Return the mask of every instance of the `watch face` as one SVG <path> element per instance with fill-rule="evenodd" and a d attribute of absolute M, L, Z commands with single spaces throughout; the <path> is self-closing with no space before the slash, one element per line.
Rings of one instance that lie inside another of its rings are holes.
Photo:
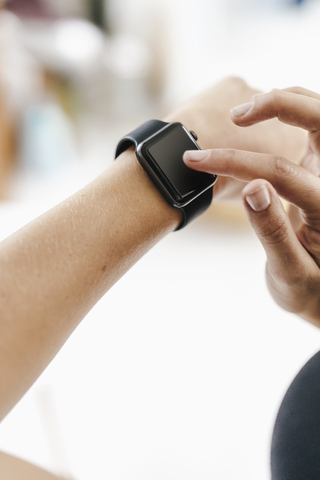
<path fill-rule="evenodd" d="M 185 165 L 182 159 L 184 152 L 188 150 L 201 149 L 186 128 L 181 123 L 173 123 L 165 127 L 142 144 L 137 153 L 140 161 L 157 184 L 157 185 L 165 194 L 170 196 L 173 203 L 178 206 L 184 206 L 213 185 L 217 177 L 213 175 L 192 170 Z"/>

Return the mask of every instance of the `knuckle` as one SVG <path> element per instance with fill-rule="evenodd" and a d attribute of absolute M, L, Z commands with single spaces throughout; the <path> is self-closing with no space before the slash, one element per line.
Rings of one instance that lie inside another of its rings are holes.
<path fill-rule="evenodd" d="M 288 108 L 287 102 L 288 98 L 288 92 L 286 92 L 282 90 L 272 90 L 269 95 L 270 95 L 269 102 L 271 108 L 274 112 L 276 117 L 281 121 L 285 122 L 286 116 L 287 116 L 286 112 Z"/>
<path fill-rule="evenodd" d="M 259 232 L 258 233 L 262 240 L 266 243 L 270 245 L 275 245 L 283 242 L 288 238 L 289 232 L 288 226 L 285 219 L 281 219 L 277 218 L 272 221 Z"/>
<path fill-rule="evenodd" d="M 225 174 L 227 175 L 231 175 L 234 169 L 233 166 L 237 159 L 236 158 L 236 151 L 233 149 L 232 149 L 228 148 L 230 149 L 225 149 L 223 160 L 224 160 L 224 166 L 223 164 Z"/>
<path fill-rule="evenodd" d="M 294 166 L 290 161 L 283 157 L 279 156 L 275 156 L 272 163 L 272 167 L 276 175 L 281 176 L 286 176 L 286 177 L 295 175 L 295 170 Z"/>
<path fill-rule="evenodd" d="M 283 94 L 284 93 L 280 90 L 278 89 L 274 89 L 270 91 L 268 95 L 269 95 L 269 99 L 270 103 L 274 106 L 278 106 L 282 104 Z"/>

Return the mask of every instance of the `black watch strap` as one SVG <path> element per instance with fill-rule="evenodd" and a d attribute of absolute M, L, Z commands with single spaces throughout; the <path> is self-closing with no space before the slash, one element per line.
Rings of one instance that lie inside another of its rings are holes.
<path fill-rule="evenodd" d="M 116 149 L 115 158 L 116 158 L 122 153 L 133 145 L 137 148 L 139 144 L 152 135 L 156 133 L 169 123 L 154 119 L 146 122 L 134 130 L 123 137 L 119 142 Z M 176 230 L 180 230 L 194 219 L 203 213 L 211 204 L 214 189 L 210 188 L 202 194 L 184 207 L 179 208 L 183 214 L 183 220 Z"/>
<path fill-rule="evenodd" d="M 152 135 L 156 133 L 161 129 L 169 124 L 159 120 L 150 120 L 147 121 L 137 128 L 123 137 L 119 142 L 117 146 L 116 151 L 115 158 L 117 157 L 122 153 L 133 145 L 137 148 L 139 144 L 145 140 Z"/>

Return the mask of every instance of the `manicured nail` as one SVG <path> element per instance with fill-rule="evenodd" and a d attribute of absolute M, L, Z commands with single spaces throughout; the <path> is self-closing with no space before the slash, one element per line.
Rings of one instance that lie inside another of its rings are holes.
<path fill-rule="evenodd" d="M 265 184 L 261 186 L 261 187 L 246 196 L 246 200 L 252 209 L 257 212 L 261 212 L 267 209 L 271 203 L 271 200 L 269 191 Z"/>
<path fill-rule="evenodd" d="M 236 117 L 237 117 L 241 116 L 245 114 L 252 108 L 253 104 L 252 102 L 248 102 L 248 103 L 243 104 L 233 108 L 232 110 L 231 108 L 231 114 Z"/>
<path fill-rule="evenodd" d="M 208 158 L 209 154 L 209 151 L 207 150 L 189 150 L 191 151 L 186 151 L 183 156 L 183 159 L 186 160 L 197 162 L 202 161 Z"/>

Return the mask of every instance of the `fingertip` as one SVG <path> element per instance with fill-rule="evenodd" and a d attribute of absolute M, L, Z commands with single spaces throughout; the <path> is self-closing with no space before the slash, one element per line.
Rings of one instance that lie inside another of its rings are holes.
<path fill-rule="evenodd" d="M 259 213 L 267 210 L 271 204 L 271 193 L 267 182 L 259 179 L 258 179 L 251 182 L 244 188 L 242 193 L 243 199 L 246 205 L 248 205 L 253 212 Z"/>
<path fill-rule="evenodd" d="M 183 153 L 183 161 L 186 163 L 198 163 L 203 161 L 209 158 L 210 152 L 211 151 L 205 150 L 190 150 Z"/>
<path fill-rule="evenodd" d="M 230 110 L 231 118 L 235 121 L 241 120 L 244 116 L 248 115 L 251 110 L 253 106 L 253 102 L 247 102 L 249 103 L 242 104 L 233 108 Z"/>

